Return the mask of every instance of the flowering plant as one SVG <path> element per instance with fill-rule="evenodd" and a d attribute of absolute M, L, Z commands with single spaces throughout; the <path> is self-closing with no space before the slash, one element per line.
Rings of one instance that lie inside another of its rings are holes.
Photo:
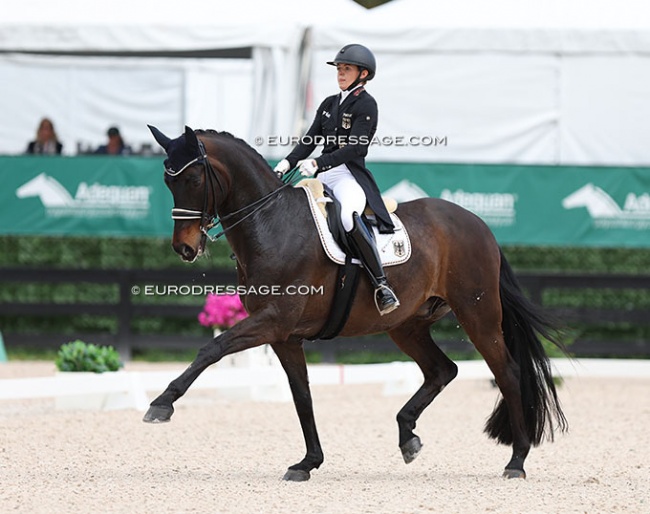
<path fill-rule="evenodd" d="M 203 311 L 198 315 L 198 319 L 201 325 L 215 329 L 226 330 L 248 316 L 240 299 L 239 295 L 219 295 L 211 293 L 207 295 L 205 305 Z"/>

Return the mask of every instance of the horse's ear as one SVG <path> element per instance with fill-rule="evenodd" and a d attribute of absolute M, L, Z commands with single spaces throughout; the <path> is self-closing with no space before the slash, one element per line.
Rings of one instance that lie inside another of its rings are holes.
<path fill-rule="evenodd" d="M 187 149 L 196 154 L 200 154 L 199 142 L 197 137 L 193 129 L 188 126 L 185 126 L 185 140 Z"/>
<path fill-rule="evenodd" d="M 167 150 L 169 143 L 171 139 L 162 133 L 160 130 L 153 126 L 147 125 L 153 135 L 155 139 L 164 150 Z"/>

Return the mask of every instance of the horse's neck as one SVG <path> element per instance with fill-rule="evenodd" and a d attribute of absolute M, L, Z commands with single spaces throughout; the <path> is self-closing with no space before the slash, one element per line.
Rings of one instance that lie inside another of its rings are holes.
<path fill-rule="evenodd" d="M 226 219 L 233 217 L 227 224 L 232 224 L 242 217 L 252 212 L 265 202 L 265 198 L 272 196 L 274 191 L 278 190 L 283 185 L 260 171 L 258 176 L 252 174 L 238 175 L 232 181 L 229 194 L 222 205 L 218 207 L 219 216 Z"/>
<path fill-rule="evenodd" d="M 305 209 L 306 205 L 300 203 L 301 196 L 298 191 L 291 187 L 287 187 L 273 196 L 253 214 L 244 221 L 226 232 L 226 236 L 239 262 L 245 266 L 256 261 L 263 263 L 269 260 L 268 256 L 272 254 L 278 246 L 284 246 L 291 238 L 295 238 L 296 231 L 305 229 L 306 224 L 301 222 L 306 214 Z M 244 216 L 248 215 L 249 211 L 245 211 L 242 215 L 235 218 L 223 228 L 231 226 Z"/>

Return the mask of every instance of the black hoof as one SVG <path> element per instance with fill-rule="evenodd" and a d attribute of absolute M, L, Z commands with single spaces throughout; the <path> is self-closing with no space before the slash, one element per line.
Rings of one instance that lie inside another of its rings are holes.
<path fill-rule="evenodd" d="M 283 480 L 287 481 L 302 482 L 310 480 L 310 474 L 308 471 L 300 470 L 288 469 L 283 478 Z"/>
<path fill-rule="evenodd" d="M 422 444 L 418 436 L 414 436 L 413 438 L 408 441 L 400 447 L 404 461 L 407 464 L 412 463 L 420 453 L 422 449 Z"/>
<path fill-rule="evenodd" d="M 521 470 L 517 469 L 508 469 L 506 468 L 503 473 L 503 477 L 509 479 L 517 478 L 524 479 L 526 478 L 526 474 L 524 470 L 522 468 Z"/>
<path fill-rule="evenodd" d="M 174 411 L 173 407 L 161 406 L 153 406 L 152 404 L 144 416 L 142 421 L 149 423 L 156 423 L 169 422 Z"/>

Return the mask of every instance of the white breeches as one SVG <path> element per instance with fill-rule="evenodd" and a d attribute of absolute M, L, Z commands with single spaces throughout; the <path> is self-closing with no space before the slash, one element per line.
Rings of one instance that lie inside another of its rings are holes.
<path fill-rule="evenodd" d="M 364 192 L 362 188 L 355 179 L 346 165 L 342 164 L 327 171 L 319 173 L 317 177 L 320 181 L 331 189 L 334 195 L 339 201 L 341 205 L 341 219 L 344 229 L 348 232 L 352 230 L 353 226 L 353 213 L 356 212 L 361 215 L 365 209 L 367 200 Z"/>

